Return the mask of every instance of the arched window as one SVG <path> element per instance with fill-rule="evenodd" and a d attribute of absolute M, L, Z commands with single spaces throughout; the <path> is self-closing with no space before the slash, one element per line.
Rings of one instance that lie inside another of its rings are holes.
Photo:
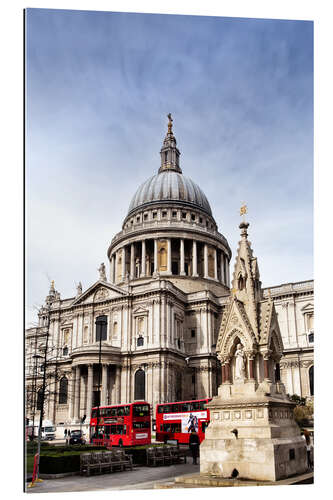
<path fill-rule="evenodd" d="M 310 395 L 313 396 L 314 394 L 314 366 L 311 366 L 309 370 L 309 377 Z"/>
<path fill-rule="evenodd" d="M 43 403 L 43 390 L 41 387 L 38 391 L 37 396 L 37 411 L 41 411 Z"/>
<path fill-rule="evenodd" d="M 60 379 L 59 396 L 59 404 L 65 404 L 67 403 L 68 391 L 68 380 L 65 376 Z"/>
<path fill-rule="evenodd" d="M 103 315 L 98 317 L 97 317 L 95 322 L 96 326 L 96 342 L 98 342 L 101 340 L 107 340 L 107 316 Z"/>
<path fill-rule="evenodd" d="M 308 335 L 308 339 L 309 343 L 313 343 L 314 341 L 314 333 L 312 332 Z"/>
<path fill-rule="evenodd" d="M 140 368 L 135 374 L 135 378 L 134 383 L 135 387 L 134 394 L 134 399 L 137 400 L 144 400 L 145 398 L 145 371 Z"/>
<path fill-rule="evenodd" d="M 113 326 L 113 337 L 115 337 L 116 339 L 118 332 L 118 325 L 117 321 L 114 321 Z"/>
<path fill-rule="evenodd" d="M 139 336 L 137 340 L 137 346 L 143 346 L 144 344 L 144 338 L 141 336 Z"/>

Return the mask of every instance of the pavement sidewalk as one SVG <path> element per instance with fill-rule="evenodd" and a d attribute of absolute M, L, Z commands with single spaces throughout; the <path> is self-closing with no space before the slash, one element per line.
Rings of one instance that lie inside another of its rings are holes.
<path fill-rule="evenodd" d="M 189 463 L 184 464 L 177 464 L 168 466 L 154 467 L 134 467 L 132 471 L 115 472 L 110 474 L 105 474 L 87 477 L 78 475 L 55 479 L 45 479 L 42 483 L 38 483 L 32 488 L 27 489 L 28 493 L 69 492 L 92 491 L 100 490 L 153 489 L 156 483 L 171 480 L 178 476 L 196 473 L 200 471 L 200 466 Z"/>

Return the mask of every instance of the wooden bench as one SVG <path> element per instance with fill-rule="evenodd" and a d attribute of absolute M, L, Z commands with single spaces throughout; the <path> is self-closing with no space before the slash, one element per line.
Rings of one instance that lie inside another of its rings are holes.
<path fill-rule="evenodd" d="M 84 453 L 80 455 L 80 474 L 90 476 L 91 472 L 99 473 L 112 472 L 118 470 L 133 469 L 132 457 L 125 454 L 124 450 L 120 450 L 114 451 L 107 451 L 98 453 L 94 452 L 90 453 Z"/>

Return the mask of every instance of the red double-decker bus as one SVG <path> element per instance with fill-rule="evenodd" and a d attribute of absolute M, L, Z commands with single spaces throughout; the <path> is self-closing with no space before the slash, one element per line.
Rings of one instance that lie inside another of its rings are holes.
<path fill-rule="evenodd" d="M 210 411 L 206 408 L 206 404 L 212 399 L 207 399 L 160 404 L 156 405 L 156 440 L 164 442 L 168 440 L 175 440 L 179 443 L 185 444 L 189 443 L 189 437 L 193 427 L 198 433 L 201 443 L 205 436 L 205 430 L 210 421 Z"/>
<path fill-rule="evenodd" d="M 130 446 L 151 443 L 151 426 L 150 405 L 146 402 L 135 402 L 135 403 L 98 407 L 92 409 L 90 424 L 90 442 L 96 445 L 117 446 Z M 99 413 L 98 423 L 96 421 Z"/>

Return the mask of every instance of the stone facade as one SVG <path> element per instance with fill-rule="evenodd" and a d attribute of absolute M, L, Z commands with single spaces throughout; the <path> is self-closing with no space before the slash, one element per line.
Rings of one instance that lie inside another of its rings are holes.
<path fill-rule="evenodd" d="M 169 122 L 168 131 L 161 150 L 161 165 L 158 173 L 139 187 L 132 200 L 121 230 L 112 240 L 107 251 L 109 272 L 101 265 L 97 282 L 84 291 L 80 283 L 75 297 L 62 299 L 52 283 L 44 305 L 39 312 L 38 327 L 26 330 L 26 360 L 27 416 L 31 416 L 34 406 L 34 395 L 41 385 L 43 358 L 35 358 L 35 354 L 43 355 L 43 345 L 48 344 L 46 407 L 45 417 L 56 423 L 77 423 L 84 414 L 88 423 L 91 409 L 100 400 L 101 404 L 123 403 L 133 401 L 139 395 L 153 405 L 164 402 L 215 396 L 221 381 L 221 365 L 216 356 L 216 344 L 223 311 L 230 295 L 230 269 L 231 250 L 225 237 L 219 232 L 208 201 L 201 189 L 190 179 L 183 175 L 179 165 L 179 151 Z M 275 304 L 286 354 L 281 361 L 281 376 L 287 387 L 287 392 L 310 396 L 309 370 L 313 362 L 313 344 L 310 340 L 313 310 L 313 281 L 263 289 L 263 295 L 270 293 Z M 99 335 L 101 335 L 101 360 L 99 356 Z"/>

